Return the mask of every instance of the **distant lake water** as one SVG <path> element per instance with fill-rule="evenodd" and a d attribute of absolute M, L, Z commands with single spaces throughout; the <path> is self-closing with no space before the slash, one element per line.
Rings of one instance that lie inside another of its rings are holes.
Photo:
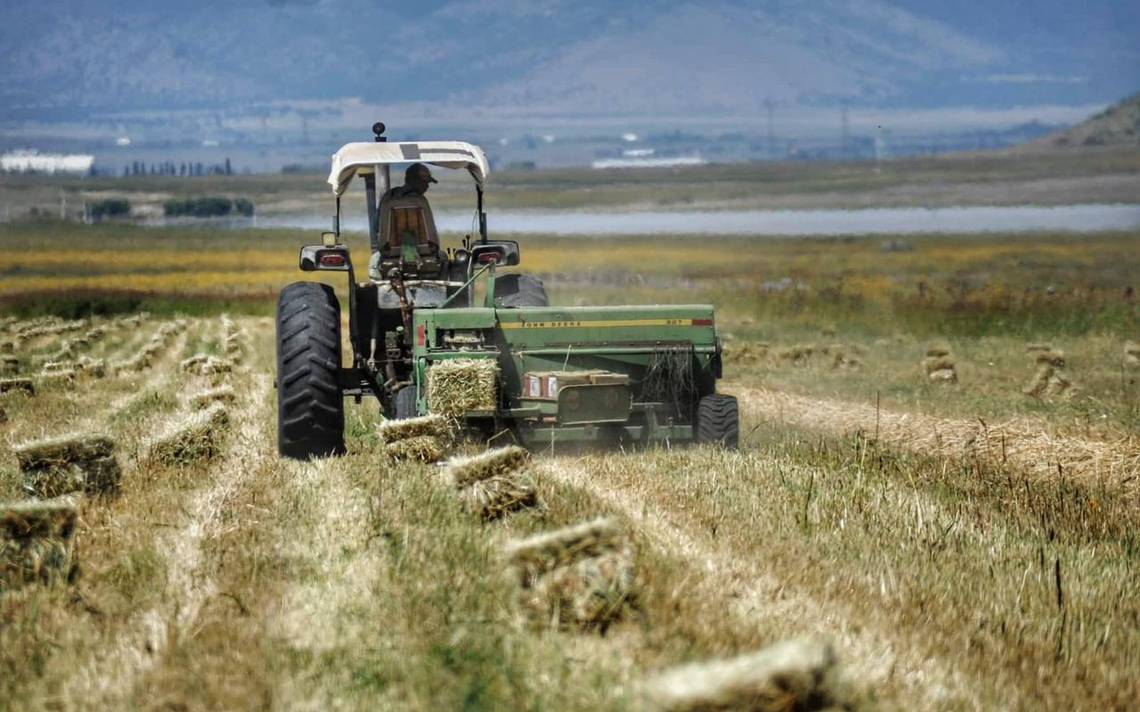
<path fill-rule="evenodd" d="M 527 233 L 559 235 L 668 235 L 705 234 L 747 236 L 810 236 L 888 234 L 1017 232 L 1047 230 L 1081 232 L 1140 229 L 1140 204 L 1080 204 L 1059 206 L 1020 206 L 921 208 L 882 208 L 847 210 L 630 211 L 624 212 L 534 211 L 498 211 L 489 213 L 488 223 L 491 234 Z M 255 220 L 256 227 L 284 227 L 320 230 L 329 229 L 329 219 L 319 216 L 264 216 Z M 440 232 L 472 232 L 472 213 L 440 212 L 435 215 Z M 342 230 L 366 231 L 366 220 L 346 210 Z"/>

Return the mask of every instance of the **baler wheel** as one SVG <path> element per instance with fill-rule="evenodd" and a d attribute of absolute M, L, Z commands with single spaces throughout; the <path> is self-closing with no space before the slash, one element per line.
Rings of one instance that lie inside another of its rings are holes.
<path fill-rule="evenodd" d="M 340 305 L 331 286 L 314 282 L 297 282 L 287 286 L 280 295 L 277 314 L 277 356 L 278 442 L 280 455 L 294 459 L 309 459 L 343 454 L 345 421 L 343 396 L 336 376 L 341 364 L 341 336 Z"/>
<path fill-rule="evenodd" d="M 713 394 L 701 398 L 698 404 L 697 423 L 697 441 L 703 443 L 718 443 L 729 449 L 737 449 L 739 441 L 739 411 L 737 399 L 731 395 Z"/>

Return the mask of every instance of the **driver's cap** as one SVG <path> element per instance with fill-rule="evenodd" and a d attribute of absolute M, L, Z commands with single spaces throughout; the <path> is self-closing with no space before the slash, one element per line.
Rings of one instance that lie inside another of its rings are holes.
<path fill-rule="evenodd" d="M 405 182 L 420 181 L 431 183 L 439 183 L 432 175 L 428 167 L 422 163 L 412 163 L 405 171 Z"/>

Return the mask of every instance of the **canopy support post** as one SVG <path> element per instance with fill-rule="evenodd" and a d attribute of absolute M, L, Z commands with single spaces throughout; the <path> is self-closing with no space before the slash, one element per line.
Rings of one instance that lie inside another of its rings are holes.
<path fill-rule="evenodd" d="M 365 187 L 369 226 L 369 240 L 372 253 L 380 252 L 381 247 L 379 241 L 378 208 L 376 197 L 376 182 L 374 173 L 369 173 L 364 175 Z"/>
<path fill-rule="evenodd" d="M 488 239 L 487 230 L 487 217 L 484 208 L 484 192 L 482 186 L 477 186 L 477 208 L 479 224 L 479 230 L 482 243 L 487 243 Z"/>

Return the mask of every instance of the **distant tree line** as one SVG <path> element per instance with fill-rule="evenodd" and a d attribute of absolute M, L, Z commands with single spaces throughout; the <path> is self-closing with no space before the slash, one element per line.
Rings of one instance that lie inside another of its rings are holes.
<path fill-rule="evenodd" d="M 223 197 L 198 197 L 167 200 L 163 203 L 164 215 L 168 217 L 224 217 L 232 215 L 250 217 L 254 215 L 255 208 L 253 202 L 243 198 L 231 199 Z"/>
<path fill-rule="evenodd" d="M 130 215 L 131 207 L 130 203 L 127 199 L 119 198 L 110 198 L 87 203 L 87 214 L 89 219 L 97 222 L 109 218 L 125 218 Z"/>
<path fill-rule="evenodd" d="M 177 164 L 173 161 L 164 161 L 157 163 L 147 163 L 143 161 L 134 161 L 124 166 L 122 176 L 167 176 L 190 177 L 225 175 L 226 176 L 233 175 L 232 163 L 228 157 L 222 163 L 212 164 L 205 164 L 201 162 L 182 162 Z"/>

